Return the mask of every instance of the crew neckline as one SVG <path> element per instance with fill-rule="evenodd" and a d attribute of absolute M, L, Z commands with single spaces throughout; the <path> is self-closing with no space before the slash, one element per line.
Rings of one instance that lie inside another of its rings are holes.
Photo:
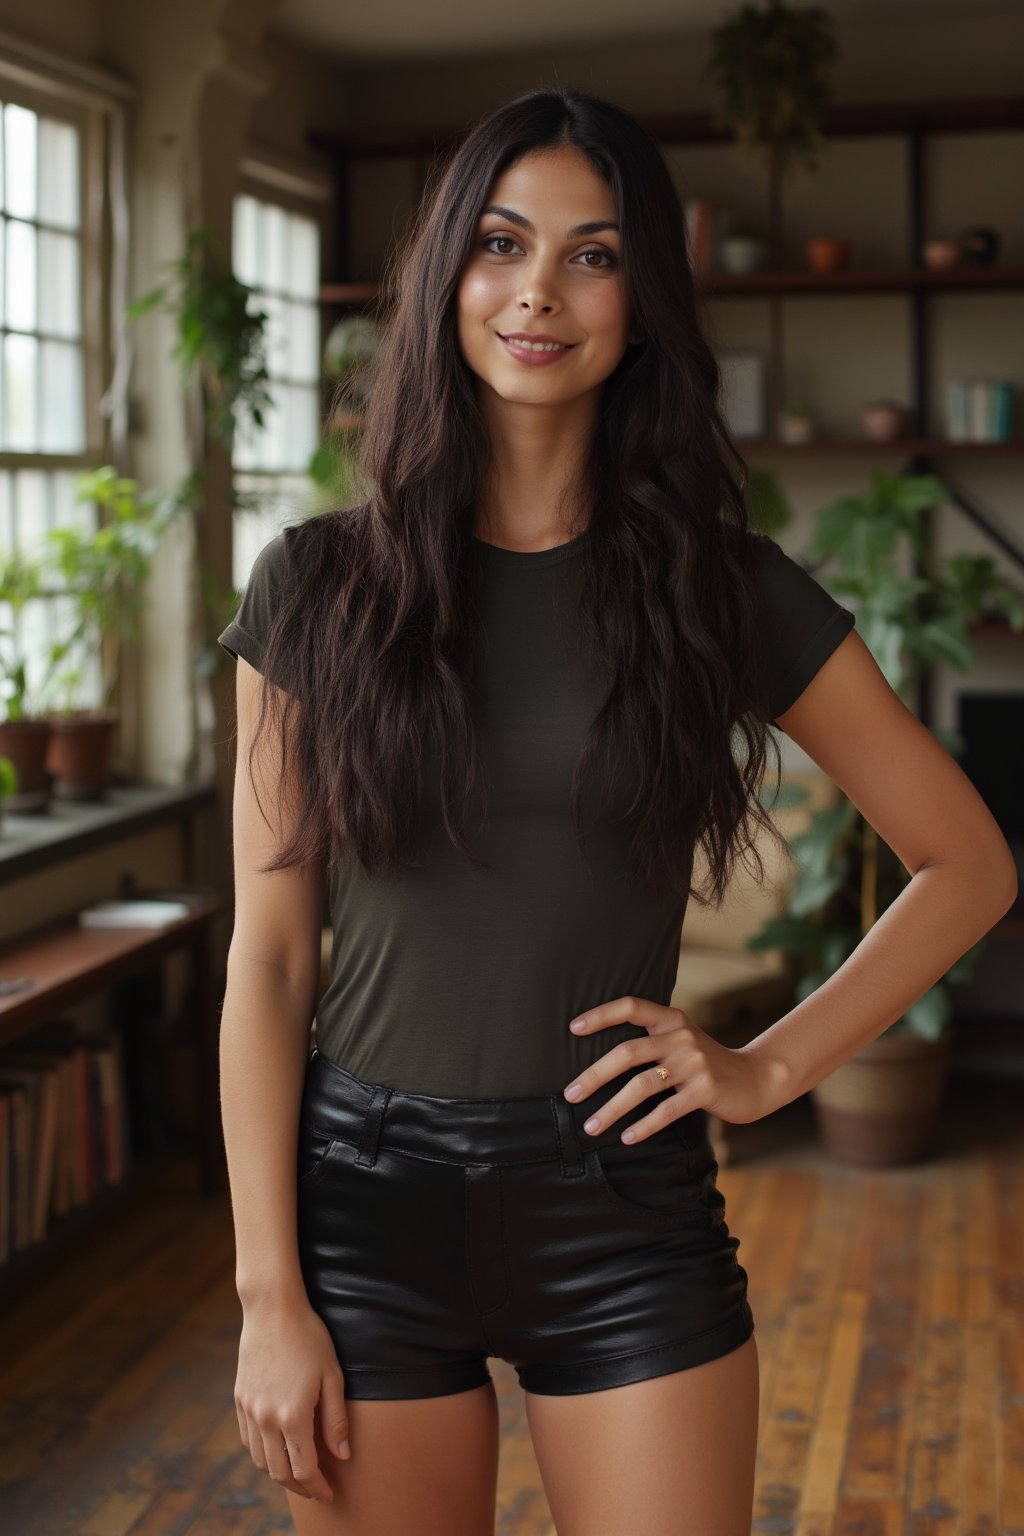
<path fill-rule="evenodd" d="M 529 551 L 512 549 L 496 545 L 473 534 L 469 535 L 471 542 L 490 559 L 503 563 L 511 567 L 528 568 L 544 567 L 564 561 L 580 553 L 589 531 L 589 524 L 582 533 L 569 540 L 546 549 Z"/>

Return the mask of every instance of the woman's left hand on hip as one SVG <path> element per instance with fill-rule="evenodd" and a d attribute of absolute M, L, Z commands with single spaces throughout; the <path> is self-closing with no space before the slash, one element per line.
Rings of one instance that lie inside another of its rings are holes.
<path fill-rule="evenodd" d="M 626 1022 L 645 1028 L 649 1039 L 637 1037 L 619 1043 L 600 1059 L 583 1070 L 564 1091 L 565 1097 L 576 1104 L 590 1096 L 597 1088 L 646 1062 L 649 1069 L 635 1071 L 623 1088 L 599 1108 L 593 1128 L 588 1120 L 584 1128 L 594 1135 L 640 1103 L 670 1086 L 675 1089 L 675 1097 L 662 1099 L 647 1116 L 632 1123 L 624 1139 L 641 1140 L 663 1129 L 670 1121 L 701 1108 L 730 1123 L 748 1123 L 757 1120 L 778 1106 L 770 1101 L 770 1082 L 753 1058 L 718 1042 L 690 1021 L 682 1010 L 628 995 L 600 1005 L 578 1016 L 586 1021 L 584 1028 L 572 1028 L 572 1034 L 583 1035 Z"/>

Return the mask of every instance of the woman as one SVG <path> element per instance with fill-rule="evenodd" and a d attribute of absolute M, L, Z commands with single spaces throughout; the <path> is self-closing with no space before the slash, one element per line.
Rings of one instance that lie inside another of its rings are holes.
<path fill-rule="evenodd" d="M 718 403 L 719 373 L 698 319 L 679 200 L 655 142 L 611 103 L 570 90 L 536 90 L 481 121 L 455 153 L 386 277 L 387 329 L 363 442 L 371 499 L 288 527 L 263 550 L 222 645 L 236 656 L 239 758 L 235 787 L 236 914 L 221 1032 L 222 1102 L 244 1315 L 235 1396 L 241 1436 L 257 1465 L 285 1488 L 298 1532 L 482 1536 L 494 1528 L 499 1417 L 487 1357 L 514 1364 L 558 1536 L 620 1536 L 625 1529 L 737 1536 L 751 1529 L 759 1386 L 753 1316 L 707 1133 L 707 1112 L 748 1123 L 796 1097 L 893 1022 L 1007 909 L 1015 883 L 1009 850 L 970 782 L 888 686 L 845 609 L 772 541 L 750 533 Z M 758 825 L 770 722 L 781 726 L 839 783 L 914 873 L 910 886 L 831 980 L 744 1049 L 726 1049 L 670 1006 L 686 900 L 718 901 Z M 325 898 L 334 930 L 329 989 L 316 996 Z M 707 857 L 706 890 L 690 889 L 697 844 Z"/>

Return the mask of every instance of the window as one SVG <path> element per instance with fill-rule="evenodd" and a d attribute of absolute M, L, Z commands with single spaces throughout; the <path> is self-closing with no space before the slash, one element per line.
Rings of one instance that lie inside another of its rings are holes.
<path fill-rule="evenodd" d="M 45 532 L 57 526 L 96 525 L 96 508 L 75 503 L 75 479 L 84 469 L 102 463 L 103 434 L 100 423 L 99 384 L 105 363 L 100 324 L 102 286 L 97 167 L 103 168 L 103 111 L 54 95 L 7 79 L 0 66 L 0 560 L 15 551 L 36 558 L 50 551 Z M 17 654 L 25 660 L 28 708 L 51 707 L 65 699 L 39 698 L 49 643 L 68 632 L 69 613 L 50 576 L 51 596 L 27 603 L 16 620 L 10 605 L 0 602 L 0 629 L 16 632 L 16 651 L 3 639 L 5 659 Z M 69 655 L 63 668 L 79 663 L 83 671 L 67 702 L 86 705 L 99 701 L 99 666 L 91 657 Z"/>
<path fill-rule="evenodd" d="M 253 304 L 267 313 L 267 362 L 272 403 L 261 432 L 239 430 L 234 447 L 235 492 L 238 499 L 233 526 L 233 583 L 243 586 L 256 554 L 283 523 L 308 510 L 311 486 L 306 470 L 320 438 L 321 393 L 319 285 L 320 281 L 320 226 L 317 219 L 273 200 L 242 191 L 235 199 L 233 211 L 233 268 L 238 279 L 255 289 Z"/>

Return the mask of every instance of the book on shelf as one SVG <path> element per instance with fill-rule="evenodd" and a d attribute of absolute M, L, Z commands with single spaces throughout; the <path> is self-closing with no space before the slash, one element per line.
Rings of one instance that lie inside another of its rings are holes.
<path fill-rule="evenodd" d="M 53 1019 L 0 1051 L 0 1263 L 47 1235 L 51 1218 L 69 1214 L 76 1207 L 86 1205 L 109 1186 L 121 1182 L 131 1170 L 133 1158 L 128 1132 L 122 1040 L 115 1029 L 80 1026 L 72 1021 Z"/>

